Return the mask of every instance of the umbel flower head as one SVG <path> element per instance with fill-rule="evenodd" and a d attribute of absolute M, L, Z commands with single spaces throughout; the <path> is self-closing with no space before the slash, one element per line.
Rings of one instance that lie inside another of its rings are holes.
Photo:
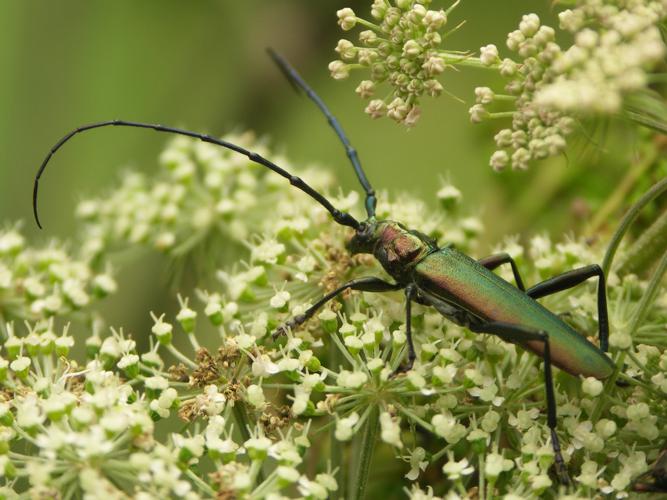
<path fill-rule="evenodd" d="M 433 491 L 417 486 L 423 471 L 435 470 L 438 490 L 475 491 L 481 483 L 498 496 L 540 497 L 556 490 L 549 471 L 554 459 L 546 417 L 541 359 L 497 338 L 477 335 L 444 319 L 436 310 L 416 304 L 411 314 L 418 359 L 411 371 L 395 378 L 391 376 L 404 358 L 406 343 L 404 296 L 400 293 L 349 293 L 302 326 L 274 342 L 270 333 L 342 282 L 358 276 L 383 275 L 373 258 L 347 254 L 348 230 L 334 223 L 327 213 L 284 181 L 270 184 L 264 170 L 248 168 L 242 184 L 264 186 L 282 204 L 256 204 L 255 210 L 234 216 L 248 232 L 237 240 L 246 249 L 241 263 L 221 265 L 215 279 L 174 300 L 175 312 L 146 314 L 154 325 L 134 334 L 96 327 L 73 334 L 53 321 L 34 325 L 4 324 L 0 363 L 0 472 L 5 496 L 55 497 L 59 495 L 152 498 L 328 498 L 347 490 L 342 468 L 350 465 L 327 450 L 354 446 L 365 461 L 374 446 L 384 447 L 371 466 L 405 471 L 401 483 L 413 498 L 433 498 Z M 634 276 L 609 275 L 612 355 L 619 365 L 627 365 L 626 388 L 557 373 L 558 431 L 573 481 L 570 493 L 584 498 L 602 494 L 623 497 L 660 449 L 667 373 L 664 334 L 667 317 L 667 294 L 659 285 L 640 326 L 634 321 L 647 284 Z M 378 218 L 392 217 L 476 256 L 481 222 L 453 211 L 462 194 L 451 185 L 438 190 L 442 206 L 424 222 L 425 205 L 419 200 L 382 195 L 377 210 Z M 601 259 L 602 248 L 575 239 L 557 242 L 541 235 L 522 245 L 510 238 L 493 250 L 510 252 L 530 284 Z M 550 310 L 571 312 L 566 319 L 587 336 L 597 333 L 596 285 L 592 283 L 541 300 Z M 164 172 L 134 188 L 133 197 L 144 199 L 184 164 L 203 171 L 200 158 L 182 154 Z M 112 211 L 99 210 L 93 220 L 106 236 L 118 214 L 116 205 Z M 188 204 L 174 215 L 173 228 L 192 228 L 192 208 Z M 355 193 L 334 199 L 340 209 L 354 209 L 359 199 Z M 206 162 L 225 164 L 226 152 L 210 149 Z M 173 232 L 175 248 L 191 236 L 186 230 Z M 140 244 L 124 237 L 112 239 L 116 247 Z M 196 143 L 179 141 L 177 149 L 191 153 Z M 85 359 L 75 357 L 77 342 L 86 348 Z M 96 256 L 104 262 L 108 251 L 103 246 Z M 501 274 L 511 281 L 511 269 L 500 269 Z M 235 175 L 223 176 L 233 189 Z"/>
<path fill-rule="evenodd" d="M 329 68 L 334 79 L 346 79 L 352 70 L 361 69 L 369 70 L 369 79 L 361 81 L 356 90 L 359 96 L 370 101 L 365 110 L 372 118 L 388 117 L 408 127 L 415 125 L 421 114 L 419 102 L 424 95 L 434 97 L 443 93 L 443 87 L 438 78 L 448 66 L 467 63 L 475 65 L 475 60 L 468 60 L 467 55 L 454 51 L 448 51 L 441 48 L 443 40 L 454 28 L 447 31 L 448 17 L 458 2 L 446 9 L 430 9 L 431 0 L 398 1 L 375 0 L 371 8 L 372 22 L 359 18 L 350 7 L 337 11 L 339 26 L 346 32 L 357 26 L 365 29 L 358 34 L 359 46 L 346 39 L 341 39 L 335 47 L 340 59 L 330 63 Z M 393 90 L 389 98 L 378 97 L 378 87 L 384 82 L 388 82 Z"/>
<path fill-rule="evenodd" d="M 625 96 L 647 87 L 650 70 L 663 59 L 666 51 L 658 26 L 667 14 L 667 7 L 662 1 L 634 2 L 602 2 L 581 0 L 571 9 L 564 10 L 559 15 L 561 29 L 571 32 L 574 36 L 574 43 L 565 50 L 555 42 L 555 29 L 543 24 L 535 13 L 523 16 L 518 29 L 507 36 L 507 48 L 518 55 L 518 60 L 510 58 L 499 59 L 496 48 L 493 64 L 508 81 L 504 94 L 497 94 L 487 87 L 479 87 L 475 90 L 476 104 L 470 108 L 470 119 L 475 123 L 491 118 L 512 118 L 511 127 L 500 130 L 494 138 L 499 149 L 491 156 L 490 165 L 497 171 L 509 166 L 515 169 L 526 169 L 530 161 L 560 154 L 565 150 L 567 136 L 574 131 L 576 121 L 583 117 L 619 113 Z M 491 112 L 490 106 L 503 105 L 503 100 L 512 103 L 513 111 Z M 488 46 L 481 49 L 483 55 L 490 50 Z"/>
<path fill-rule="evenodd" d="M 619 114 L 626 97 L 647 88 L 651 72 L 667 53 L 659 28 L 667 15 L 667 7 L 662 0 L 637 1 L 633 0 L 583 0 L 556 2 L 570 7 L 559 13 L 560 28 L 572 34 L 574 41 L 569 47 L 558 45 L 556 29 L 543 24 L 536 14 L 524 14 L 517 29 L 508 34 L 506 44 L 514 56 L 505 58 L 494 44 L 482 46 L 478 54 L 449 50 L 442 47 L 447 35 L 462 25 L 449 26 L 449 18 L 458 1 L 451 5 L 425 0 L 377 0 L 372 3 L 370 22 L 347 7 L 338 11 L 338 24 L 345 32 L 359 27 L 358 43 L 342 38 L 335 48 L 339 58 L 328 65 L 334 79 L 346 79 L 355 71 L 365 71 L 368 77 L 360 82 L 356 90 L 359 96 L 369 101 L 364 111 L 373 118 L 388 117 L 408 127 L 414 126 L 421 115 L 421 99 L 425 96 L 437 97 L 445 91 L 443 77 L 447 68 L 466 66 L 483 67 L 498 73 L 508 81 L 501 91 L 481 85 L 475 89 L 474 103 L 469 109 L 470 120 L 475 124 L 492 118 L 511 119 L 511 124 L 494 135 L 498 149 L 490 157 L 490 164 L 495 171 L 509 167 L 524 171 L 532 161 L 562 154 L 567 146 L 566 140 L 582 117 Z M 392 89 L 387 97 L 386 84 Z"/>

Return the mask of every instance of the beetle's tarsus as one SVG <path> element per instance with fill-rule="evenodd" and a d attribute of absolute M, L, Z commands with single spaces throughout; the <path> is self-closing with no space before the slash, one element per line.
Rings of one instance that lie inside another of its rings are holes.
<path fill-rule="evenodd" d="M 409 372 L 413 368 L 415 360 L 414 358 L 409 358 L 407 363 L 403 364 L 400 364 L 392 373 L 389 378 L 391 379 L 396 377 L 401 374 Z"/>
<path fill-rule="evenodd" d="M 558 479 L 561 484 L 567 486 L 571 484 L 571 480 L 568 472 L 567 467 L 562 456 L 559 441 L 556 432 L 555 428 L 551 428 L 551 433 L 552 445 L 554 448 L 554 463 L 553 467 L 556 475 Z"/>
<path fill-rule="evenodd" d="M 557 459 L 554 465 L 554 470 L 559 482 L 564 486 L 568 486 L 572 484 L 567 468 L 565 464 L 562 460 L 562 457 L 560 457 L 560 461 Z"/>
<path fill-rule="evenodd" d="M 276 329 L 272 334 L 272 339 L 275 341 L 278 337 L 289 334 L 287 333 L 293 330 L 300 325 L 305 322 L 307 318 L 305 315 L 301 314 L 287 321 Z"/>
<path fill-rule="evenodd" d="M 275 341 L 282 336 L 287 336 L 289 332 L 293 330 L 296 325 L 294 320 L 289 320 L 283 324 L 278 327 L 272 334 L 272 340 Z"/>

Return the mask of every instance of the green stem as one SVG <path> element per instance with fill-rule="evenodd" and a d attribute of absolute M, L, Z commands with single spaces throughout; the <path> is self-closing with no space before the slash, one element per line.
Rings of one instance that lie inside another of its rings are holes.
<path fill-rule="evenodd" d="M 358 24 L 368 28 L 381 34 L 383 33 L 381 27 L 373 23 L 357 17 L 356 20 Z"/>
<path fill-rule="evenodd" d="M 330 453 L 331 467 L 335 474 L 338 484 L 339 498 L 344 498 L 344 495 L 347 490 L 347 470 L 344 466 L 343 453 L 343 447 L 339 441 L 335 438 L 335 425 L 331 425 L 329 436 L 330 444 Z M 333 367 L 337 367 L 341 365 L 343 361 L 342 354 L 335 343 L 329 343 L 328 354 L 329 366 Z M 335 424 L 335 418 L 332 414 L 330 418 L 330 424 Z"/>
<path fill-rule="evenodd" d="M 277 473 L 275 469 L 268 477 L 267 479 L 258 486 L 253 491 L 250 495 L 250 499 L 258 499 L 265 498 L 267 495 L 273 488 L 277 478 Z"/>
<path fill-rule="evenodd" d="M 496 69 L 492 66 L 488 66 L 482 63 L 478 57 L 470 56 L 471 55 L 454 54 L 450 52 L 444 51 L 440 51 L 439 54 L 443 59 L 446 64 L 488 69 Z"/>
<path fill-rule="evenodd" d="M 630 333 L 633 337 L 638 328 L 644 321 L 650 307 L 654 301 L 658 291 L 659 286 L 665 273 L 667 270 L 667 252 L 665 252 L 660 260 L 644 293 L 637 308 L 632 321 L 632 326 Z"/>
<path fill-rule="evenodd" d="M 656 148 L 654 147 L 645 153 L 641 161 L 633 165 L 618 185 L 614 191 L 607 199 L 603 205 L 597 212 L 586 231 L 589 234 L 595 234 L 600 228 L 626 199 L 630 191 L 637 181 L 642 175 L 653 163 L 657 154 Z"/>
<path fill-rule="evenodd" d="M 176 358 L 187 366 L 193 369 L 197 368 L 197 364 L 183 354 L 170 343 L 167 347 L 168 351 Z"/>
<path fill-rule="evenodd" d="M 354 480 L 352 491 L 352 498 L 355 500 L 363 500 L 365 497 L 370 470 L 379 425 L 378 406 L 373 406 L 366 422 L 364 432 L 361 439 L 358 462 L 357 463 L 357 474 Z"/>
<path fill-rule="evenodd" d="M 495 101 L 508 101 L 512 102 L 516 101 L 517 97 L 512 95 L 499 94 L 495 94 L 493 97 L 494 102 Z"/>
<path fill-rule="evenodd" d="M 447 16 L 460 4 L 461 0 L 457 0 L 447 9 L 446 9 L 445 13 Z"/>
<path fill-rule="evenodd" d="M 249 429 L 250 425 L 250 421 L 247 413 L 245 404 L 240 401 L 236 401 L 232 409 L 233 414 L 239 428 L 240 433 L 244 442 L 250 439 L 251 435 Z M 257 477 L 257 479 L 260 483 L 264 481 L 264 477 L 262 472 L 260 468 Z"/>
<path fill-rule="evenodd" d="M 631 322 L 631 326 L 628 332 L 633 339 L 635 334 L 639 327 L 643 322 L 649 309 L 655 298 L 661 281 L 667 269 L 667 252 L 665 252 L 657 267 L 649 284 L 636 309 Z M 596 406 L 593 412 L 591 420 L 596 421 L 600 416 L 605 399 L 604 394 L 608 394 L 608 391 L 614 386 L 619 374 L 618 369 L 614 374 L 605 381 L 605 385 L 602 397 L 600 397 Z M 622 366 L 625 358 L 628 352 L 622 351 L 616 362 L 616 366 Z"/>
<path fill-rule="evenodd" d="M 656 184 L 639 199 L 627 212 L 624 216 L 618 228 L 612 237 L 604 257 L 602 265 L 602 269 L 605 275 L 608 275 L 613 260 L 616 252 L 625 234 L 629 228 L 636 219 L 643 208 L 652 201 L 667 191 L 667 177 Z"/>
<path fill-rule="evenodd" d="M 497 112 L 489 113 L 488 116 L 489 118 L 494 119 L 512 118 L 516 112 L 512 111 L 505 111 L 503 112 Z"/>
<path fill-rule="evenodd" d="M 479 481 L 478 490 L 481 494 L 481 498 L 487 500 L 485 493 L 486 486 L 485 485 L 485 462 L 484 460 L 485 456 L 482 452 L 479 455 L 478 467 Z"/>
<path fill-rule="evenodd" d="M 214 497 L 216 493 L 210 486 L 193 471 L 190 469 L 186 469 L 185 475 L 203 492 L 208 495 Z"/>
<path fill-rule="evenodd" d="M 232 410 L 236 421 L 239 428 L 239 431 L 244 442 L 251 438 L 250 430 L 249 432 L 250 423 L 244 403 L 239 401 L 235 401 Z"/>
<path fill-rule="evenodd" d="M 403 406 L 397 403 L 394 403 L 397 409 L 402 413 L 410 420 L 416 423 L 422 427 L 429 432 L 435 434 L 434 426 L 428 422 L 422 419 L 413 413 Z"/>
<path fill-rule="evenodd" d="M 618 267 L 618 275 L 624 275 L 630 273 L 637 274 L 641 274 L 649 269 L 656 259 L 667 250 L 667 211 L 666 209 L 643 234 L 633 243 L 624 256 Z"/>

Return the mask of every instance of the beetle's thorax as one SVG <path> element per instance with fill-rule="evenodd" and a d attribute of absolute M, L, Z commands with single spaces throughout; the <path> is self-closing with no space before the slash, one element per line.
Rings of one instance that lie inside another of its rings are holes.
<path fill-rule="evenodd" d="M 350 245 L 353 253 L 372 253 L 378 260 L 386 271 L 399 282 L 407 282 L 412 269 L 418 262 L 435 249 L 435 242 L 426 236 L 416 231 L 410 230 L 396 221 L 370 221 L 364 235 L 356 234 Z"/>

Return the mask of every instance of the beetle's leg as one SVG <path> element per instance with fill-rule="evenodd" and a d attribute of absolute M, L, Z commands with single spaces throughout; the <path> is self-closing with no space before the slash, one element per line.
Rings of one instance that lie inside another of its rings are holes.
<path fill-rule="evenodd" d="M 631 484 L 631 490 L 638 492 L 667 492 L 667 448 L 663 448 L 663 449 L 653 465 L 652 464 L 651 469 L 634 479 Z"/>
<path fill-rule="evenodd" d="M 555 455 L 555 470 L 562 484 L 570 484 L 569 476 L 561 452 L 560 445 L 556 430 L 557 424 L 557 407 L 555 398 L 551 364 L 549 336 L 546 332 L 523 326 L 502 322 L 491 321 L 474 324 L 469 327 L 472 332 L 496 335 L 507 341 L 523 344 L 527 341 L 534 340 L 542 342 L 544 346 L 543 354 L 545 387 L 547 404 L 547 423 L 550 430 L 553 450 Z"/>
<path fill-rule="evenodd" d="M 415 284 L 410 284 L 405 287 L 406 307 L 406 335 L 408 346 L 408 362 L 404 365 L 399 365 L 393 373 L 392 376 L 411 370 L 414 364 L 416 357 L 416 353 L 413 342 L 411 325 L 412 319 L 412 301 L 415 300 L 417 290 Z"/>
<path fill-rule="evenodd" d="M 348 289 L 372 292 L 384 292 L 402 289 L 404 286 L 400 284 L 395 284 L 387 282 L 375 277 L 364 277 L 349 281 L 331 292 L 325 295 L 312 306 L 303 313 L 292 318 L 276 329 L 272 335 L 274 339 L 283 334 L 287 333 L 288 329 L 293 329 L 300 325 L 309 319 L 325 304 Z"/>
<path fill-rule="evenodd" d="M 497 253 L 478 260 L 479 263 L 488 269 L 492 270 L 504 264 L 509 263 L 511 266 L 515 281 L 517 286 L 520 290 L 525 291 L 525 288 L 516 264 L 510 255 L 506 253 Z"/>
<path fill-rule="evenodd" d="M 599 327 L 600 349 L 603 353 L 608 351 L 608 345 L 609 327 L 606 294 L 606 282 L 604 274 L 599 265 L 590 265 L 570 271 L 546 280 L 528 289 L 526 292 L 531 298 L 536 299 L 542 297 L 564 290 L 571 288 L 593 277 L 598 277 L 598 288 L 597 292 L 598 306 L 598 321 Z"/>

